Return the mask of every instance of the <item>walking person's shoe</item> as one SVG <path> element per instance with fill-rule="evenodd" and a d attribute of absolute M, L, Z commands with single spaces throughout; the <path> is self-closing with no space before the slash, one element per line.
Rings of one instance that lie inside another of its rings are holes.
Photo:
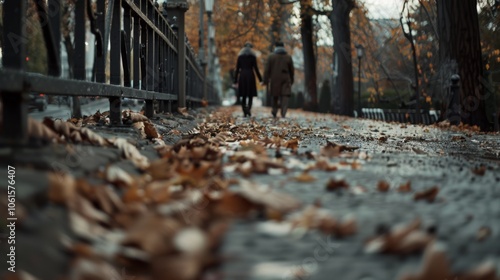
<path fill-rule="evenodd" d="M 277 113 L 276 112 L 272 112 L 273 119 L 274 118 L 278 117 L 277 116 Z"/>
<path fill-rule="evenodd" d="M 251 115 L 250 111 L 248 107 L 243 107 L 244 117 L 251 116 Z"/>

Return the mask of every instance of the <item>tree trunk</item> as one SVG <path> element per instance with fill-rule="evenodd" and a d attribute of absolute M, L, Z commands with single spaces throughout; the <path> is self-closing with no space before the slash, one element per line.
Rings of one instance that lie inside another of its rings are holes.
<path fill-rule="evenodd" d="M 350 24 L 349 14 L 354 7 L 354 0 L 333 0 L 333 13 L 331 13 L 329 18 L 332 26 L 332 33 L 334 40 L 334 51 L 337 55 L 336 56 L 338 68 L 338 74 L 335 86 L 335 95 L 337 100 L 332 101 L 335 103 L 339 102 L 340 106 L 334 105 L 333 107 L 334 113 L 343 115 L 352 116 L 353 114 L 353 79 L 351 51 Z"/>
<path fill-rule="evenodd" d="M 458 67 L 458 73 L 460 77 L 461 91 L 461 121 L 471 125 L 477 125 L 484 130 L 489 129 L 486 115 L 485 102 L 489 93 L 483 85 L 483 64 L 480 41 L 480 34 L 477 10 L 477 0 L 437 0 L 440 59 L 442 67 L 449 67 L 455 63 Z M 457 73 L 446 73 L 445 77 L 450 76 Z"/>
<path fill-rule="evenodd" d="M 305 85 L 305 94 L 310 97 L 309 104 L 303 108 L 315 111 L 317 106 L 318 100 L 317 98 L 316 63 L 314 51 L 313 30 L 313 17 L 312 0 L 300 0 L 300 5 L 301 25 L 300 29 L 301 35 L 304 65 Z"/>

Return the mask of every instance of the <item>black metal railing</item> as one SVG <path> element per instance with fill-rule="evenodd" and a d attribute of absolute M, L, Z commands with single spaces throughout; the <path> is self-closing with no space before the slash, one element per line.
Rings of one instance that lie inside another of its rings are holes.
<path fill-rule="evenodd" d="M 27 92 L 43 92 L 50 95 L 85 96 L 98 96 L 110 98 L 110 118 L 112 126 L 121 124 L 121 100 L 125 97 L 145 100 L 145 115 L 151 117 L 154 113 L 154 102 L 158 103 L 157 111 L 173 110 L 178 107 L 196 106 L 204 100 L 213 105 L 220 104 L 220 99 L 214 88 L 205 78 L 205 74 L 185 36 L 184 25 L 184 15 L 188 8 L 186 0 L 171 0 L 163 3 L 162 10 L 153 0 L 98 0 L 93 7 L 91 0 L 76 0 L 74 10 L 74 62 L 72 66 L 73 79 L 61 79 L 60 43 L 61 36 L 61 0 L 32 1 L 36 3 L 39 22 L 42 28 L 48 59 L 48 75 L 27 72 L 25 66 L 26 43 L 29 39 L 26 33 L 26 10 L 29 0 L 5 0 L 3 4 L 3 66 L 0 70 L 0 94 L 3 106 L 3 125 L 1 133 L 2 141 L 10 143 L 20 143 L 27 139 Z M 88 29 L 95 37 L 95 54 L 91 80 L 86 78 L 86 34 Z M 109 79 L 106 71 L 109 57 Z"/>
<path fill-rule="evenodd" d="M 391 122 L 396 122 L 418 124 L 416 123 L 429 124 L 436 123 L 439 118 L 440 112 L 435 110 L 421 110 L 418 114 L 418 111 L 414 109 L 391 109 L 369 108 L 362 108 L 362 117 L 364 118 L 384 121 Z"/>

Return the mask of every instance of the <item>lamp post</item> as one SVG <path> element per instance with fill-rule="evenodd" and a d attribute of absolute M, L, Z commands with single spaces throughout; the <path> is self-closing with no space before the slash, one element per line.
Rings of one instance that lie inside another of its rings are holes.
<path fill-rule="evenodd" d="M 361 44 L 357 44 L 356 47 L 357 51 L 358 63 L 358 116 L 361 117 L 362 117 L 361 105 L 361 59 L 363 56 L 364 52 L 363 47 Z"/>
<path fill-rule="evenodd" d="M 209 71 L 208 76 L 211 82 L 212 80 L 213 82 L 213 74 L 214 70 L 213 59 L 213 46 L 214 42 L 213 42 L 215 35 L 215 30 L 213 25 L 212 16 L 214 1 L 215 0 L 205 0 L 205 10 L 207 14 L 208 18 L 208 73 Z"/>

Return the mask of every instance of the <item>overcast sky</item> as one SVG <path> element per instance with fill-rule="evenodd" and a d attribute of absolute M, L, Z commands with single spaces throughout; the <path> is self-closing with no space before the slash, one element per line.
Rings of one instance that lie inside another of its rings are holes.
<path fill-rule="evenodd" d="M 399 18 L 399 14 L 401 11 L 404 0 L 363 0 L 367 7 L 369 11 L 369 16 L 372 18 Z"/>

